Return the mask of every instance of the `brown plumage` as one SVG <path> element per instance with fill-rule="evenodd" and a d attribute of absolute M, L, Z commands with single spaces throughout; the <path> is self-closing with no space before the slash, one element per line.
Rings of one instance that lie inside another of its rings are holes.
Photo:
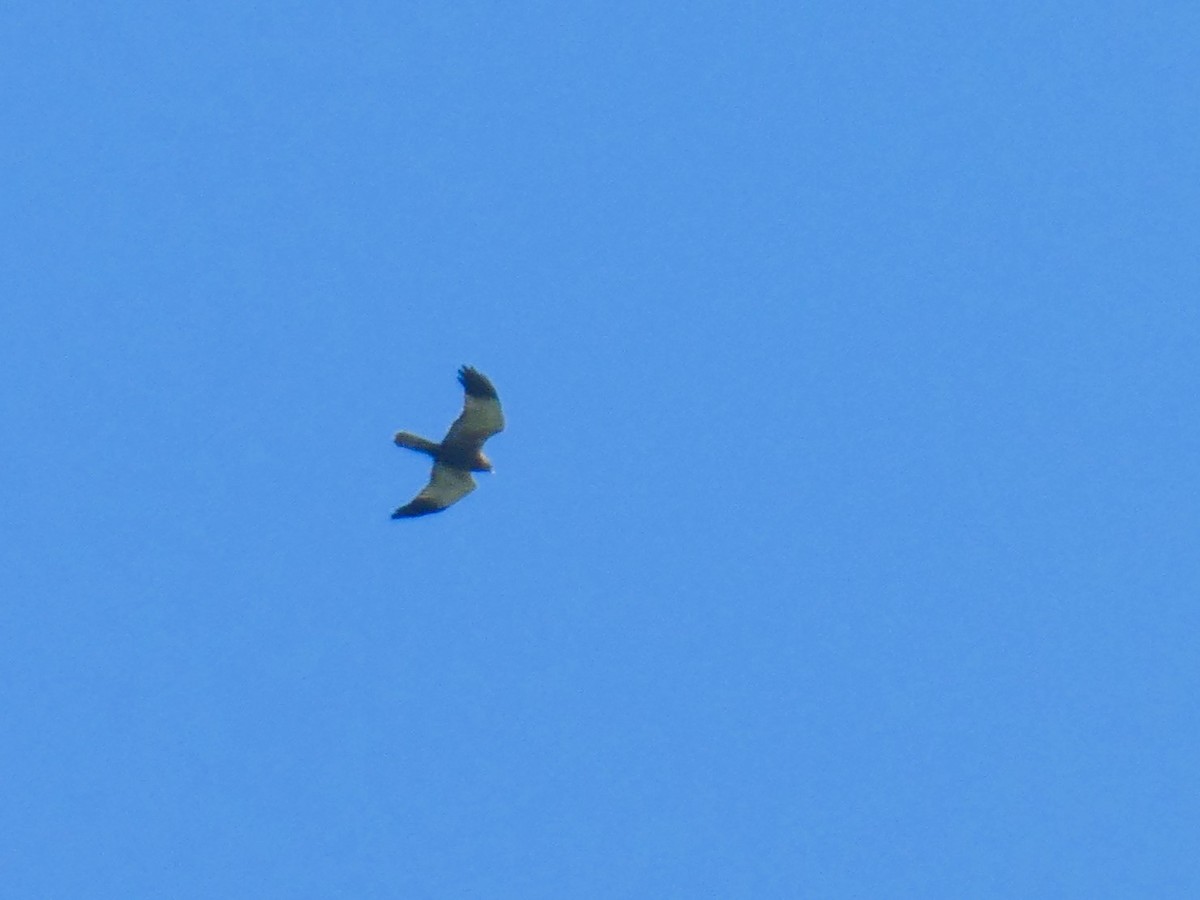
<path fill-rule="evenodd" d="M 392 518 L 414 517 L 439 512 L 456 502 L 476 488 L 471 471 L 493 471 L 493 465 L 482 452 L 484 441 L 504 429 L 504 420 L 497 394 L 489 379 L 471 367 L 465 366 L 459 369 L 458 378 L 465 391 L 463 411 L 451 426 L 440 444 L 403 430 L 395 435 L 394 442 L 399 446 L 427 454 L 434 459 L 430 481 L 414 499 L 394 512 Z"/>

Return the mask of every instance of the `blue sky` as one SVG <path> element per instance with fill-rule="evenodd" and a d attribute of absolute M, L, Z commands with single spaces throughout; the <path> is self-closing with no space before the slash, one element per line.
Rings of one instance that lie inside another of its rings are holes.
<path fill-rule="evenodd" d="M 3 414 L 0 671 L 0 879 L 14 898 L 1198 897 L 1200 888 L 1197 341 L 1200 337 L 1200 72 L 1195 5 L 1126 3 L 252 4 L 215 1 L 203 5 L 10 3 L 0 15 Z M 399 427 L 439 436 L 459 410 L 458 364 L 474 363 L 499 386 L 509 427 L 487 447 L 498 471 L 448 513 L 399 523 L 387 516 L 425 483 L 426 462 L 389 442 Z"/>

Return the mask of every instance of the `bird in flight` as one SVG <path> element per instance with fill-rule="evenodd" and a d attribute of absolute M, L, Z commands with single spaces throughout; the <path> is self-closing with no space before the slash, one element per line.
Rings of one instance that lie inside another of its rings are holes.
<path fill-rule="evenodd" d="M 429 483 L 407 504 L 398 508 L 392 515 L 393 519 L 421 516 L 442 511 L 476 488 L 471 472 L 493 470 L 492 464 L 482 452 L 484 441 L 504 429 L 504 420 L 498 396 L 490 380 L 472 367 L 462 366 L 457 375 L 465 393 L 463 411 L 450 427 L 440 444 L 401 430 L 394 437 L 394 444 L 432 456 L 434 462 Z"/>

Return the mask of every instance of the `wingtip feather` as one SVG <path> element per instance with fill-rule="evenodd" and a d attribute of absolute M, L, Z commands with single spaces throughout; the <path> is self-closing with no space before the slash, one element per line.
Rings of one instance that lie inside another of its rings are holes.
<path fill-rule="evenodd" d="M 421 516 L 442 511 L 445 507 L 419 496 L 412 501 L 394 511 L 391 518 L 398 519 Z"/>
<path fill-rule="evenodd" d="M 488 378 L 477 371 L 474 367 L 464 365 L 459 369 L 458 379 L 467 394 L 471 396 L 487 398 L 498 399 L 497 392 Z"/>

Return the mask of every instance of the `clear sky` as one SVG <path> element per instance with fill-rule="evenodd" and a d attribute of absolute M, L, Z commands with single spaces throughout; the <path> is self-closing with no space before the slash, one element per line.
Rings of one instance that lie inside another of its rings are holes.
<path fill-rule="evenodd" d="M 0 391 L 0 880 L 10 898 L 1196 898 L 1200 892 L 1200 562 L 1197 557 L 1200 354 L 1200 5 L 1104 2 L 928 3 L 58 3 L 8 3 L 0 14 L 0 343 L 5 375 Z M 439 438 L 462 404 L 455 368 L 473 363 L 498 385 L 509 428 L 487 445 L 498 471 L 445 514 L 394 523 L 388 515 L 425 483 L 427 461 L 390 443 L 400 427 Z"/>

